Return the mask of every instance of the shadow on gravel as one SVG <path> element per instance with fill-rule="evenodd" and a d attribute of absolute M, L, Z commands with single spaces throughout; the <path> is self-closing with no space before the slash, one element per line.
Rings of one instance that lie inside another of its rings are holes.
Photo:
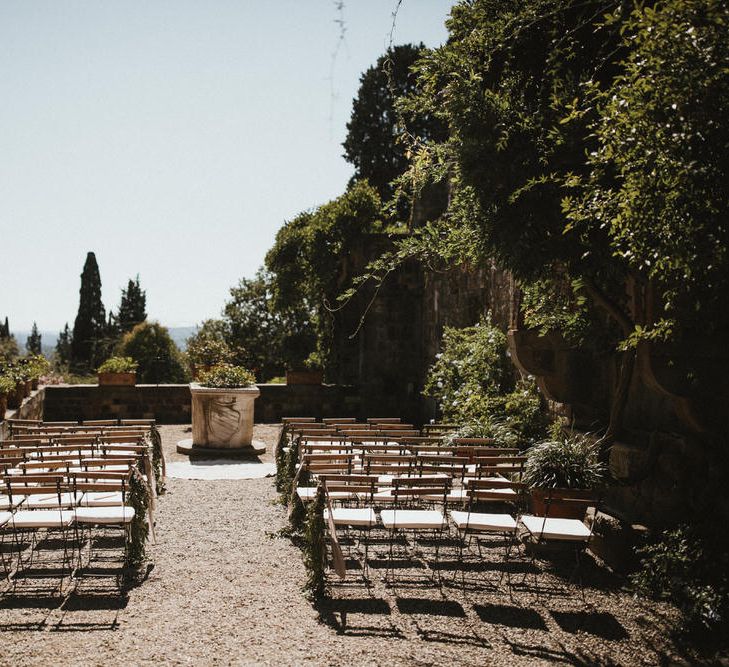
<path fill-rule="evenodd" d="M 466 614 L 461 604 L 453 600 L 437 600 L 426 598 L 403 598 L 397 597 L 396 602 L 399 611 L 404 614 L 417 614 L 435 616 L 441 616 L 465 618 Z"/>
<path fill-rule="evenodd" d="M 629 638 L 629 633 L 612 614 L 605 612 L 583 611 L 551 611 L 550 613 L 562 630 L 569 633 L 584 632 L 609 640 L 617 641 Z"/>
<path fill-rule="evenodd" d="M 482 622 L 510 627 L 548 631 L 548 628 L 545 621 L 542 617 L 535 609 L 518 607 L 510 605 L 485 605 L 475 604 L 474 610 Z"/>

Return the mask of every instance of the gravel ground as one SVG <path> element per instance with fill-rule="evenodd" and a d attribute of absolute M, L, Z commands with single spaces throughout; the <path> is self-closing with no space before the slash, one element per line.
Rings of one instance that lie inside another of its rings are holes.
<path fill-rule="evenodd" d="M 417 563 L 397 569 L 395 586 L 386 586 L 376 545 L 371 551 L 370 581 L 367 585 L 353 561 L 346 581 L 332 584 L 332 601 L 316 611 L 300 592 L 306 578 L 300 550 L 288 539 L 274 536 L 287 523 L 284 509 L 277 503 L 272 479 L 222 481 L 168 480 L 168 493 L 160 499 L 157 517 L 157 536 L 146 580 L 122 597 L 112 579 L 84 578 L 64 598 L 52 593 L 53 580 L 20 580 L 14 593 L 0 595 L 0 665 L 33 665 L 188 664 L 199 665 L 256 664 L 273 665 L 423 665 L 456 663 L 460 665 L 530 665 L 542 663 L 640 665 L 695 662 L 668 639 L 676 617 L 670 606 L 639 603 L 621 588 L 621 583 L 591 562 L 585 568 L 587 605 L 556 576 L 539 576 L 540 585 L 559 588 L 537 600 L 533 590 L 518 588 L 511 599 L 505 584 L 496 589 L 483 580 L 499 576 L 498 548 L 490 548 L 487 566 L 470 571 L 466 582 L 452 581 L 452 551 L 442 554 L 443 583 L 436 587 L 428 579 L 432 572 Z M 176 441 L 189 436 L 189 426 L 161 427 L 168 460 L 183 460 L 174 450 Z M 261 460 L 270 462 L 279 427 L 258 425 L 253 436 L 270 446 Z"/>

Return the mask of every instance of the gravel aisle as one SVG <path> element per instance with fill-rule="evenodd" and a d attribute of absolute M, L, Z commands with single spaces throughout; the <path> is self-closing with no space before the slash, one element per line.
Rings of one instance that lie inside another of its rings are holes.
<path fill-rule="evenodd" d="M 111 580 L 84 580 L 60 608 L 59 599 L 41 591 L 30 594 L 35 582 L 20 582 L 16 594 L 0 597 L 0 665 L 106 665 L 170 664 L 215 665 L 240 664 L 292 665 L 437 664 L 481 665 L 530 664 L 553 661 L 571 664 L 654 664 L 675 653 L 665 634 L 674 617 L 669 607 L 643 607 L 616 588 L 606 593 L 588 592 L 593 609 L 586 611 L 574 595 L 535 603 L 533 596 L 510 600 L 504 592 L 473 591 L 406 584 L 394 590 L 383 585 L 380 573 L 373 568 L 372 584 L 368 589 L 356 575 L 333 589 L 335 600 L 324 614 L 326 624 L 301 594 L 305 574 L 300 551 L 287 539 L 271 537 L 285 525 L 285 511 L 276 504 L 272 478 L 228 481 L 168 480 L 168 493 L 159 501 L 154 565 L 145 581 L 122 600 Z M 162 427 L 168 460 L 183 460 L 174 450 L 175 441 L 188 436 L 184 427 Z M 255 435 L 270 446 L 262 461 L 270 461 L 278 427 L 257 425 Z M 349 612 L 345 632 L 336 632 L 342 609 Z"/>

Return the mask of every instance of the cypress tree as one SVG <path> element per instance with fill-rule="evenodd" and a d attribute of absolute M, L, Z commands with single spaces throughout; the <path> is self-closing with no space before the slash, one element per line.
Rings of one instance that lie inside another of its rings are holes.
<path fill-rule="evenodd" d="M 10 338 L 9 322 L 7 315 L 4 320 L 4 324 L 0 324 L 0 339 Z"/>
<path fill-rule="evenodd" d="M 121 331 L 124 332 L 130 331 L 135 325 L 145 321 L 147 317 L 146 308 L 146 292 L 140 288 L 139 274 L 135 280 L 129 280 L 127 288 L 122 290 L 121 300 L 116 320 Z"/>
<path fill-rule="evenodd" d="M 64 328 L 59 334 L 55 348 L 56 358 L 56 362 L 59 367 L 66 368 L 69 366 L 71 357 L 71 345 L 72 335 L 67 322 Z"/>
<path fill-rule="evenodd" d="M 81 276 L 80 296 L 79 309 L 74 324 L 71 346 L 71 369 L 77 372 L 87 371 L 95 367 L 100 360 L 97 358 L 100 339 L 104 338 L 107 326 L 105 309 L 101 299 L 101 281 L 97 261 L 93 252 L 88 252 Z"/>
<path fill-rule="evenodd" d="M 31 354 L 35 354 L 40 355 L 42 350 L 41 339 L 41 335 L 38 331 L 37 325 L 34 320 L 30 335 L 26 338 L 26 350 Z"/>

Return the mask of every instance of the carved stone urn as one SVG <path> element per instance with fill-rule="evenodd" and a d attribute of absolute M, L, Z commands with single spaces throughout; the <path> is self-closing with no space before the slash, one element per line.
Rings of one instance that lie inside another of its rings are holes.
<path fill-rule="evenodd" d="M 254 402 L 261 392 L 256 386 L 233 388 L 216 388 L 204 387 L 195 382 L 190 384 L 192 404 L 192 440 L 190 444 L 190 451 L 228 454 L 259 453 L 266 450 L 252 441 L 254 417 Z"/>

